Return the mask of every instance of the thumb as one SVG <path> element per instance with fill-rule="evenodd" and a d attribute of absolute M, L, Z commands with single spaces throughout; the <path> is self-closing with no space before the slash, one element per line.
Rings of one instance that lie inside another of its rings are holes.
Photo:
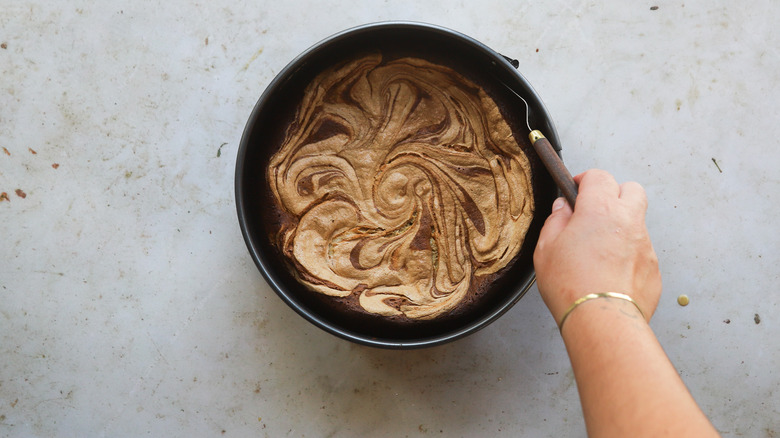
<path fill-rule="evenodd" d="M 567 225 L 573 213 L 571 206 L 566 201 L 563 197 L 559 197 L 553 203 L 551 215 L 547 218 L 543 227 L 537 244 L 537 248 L 540 248 L 544 246 L 546 242 L 555 240 L 555 239 Z"/>

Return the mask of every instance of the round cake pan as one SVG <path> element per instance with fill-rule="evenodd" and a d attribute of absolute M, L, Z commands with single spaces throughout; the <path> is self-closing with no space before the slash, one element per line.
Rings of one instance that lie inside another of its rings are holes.
<path fill-rule="evenodd" d="M 433 62 L 445 64 L 468 76 L 477 77 L 508 119 L 517 121 L 513 129 L 517 138 L 528 135 L 525 125 L 526 107 L 514 93 L 524 97 L 529 103 L 531 125 L 545 134 L 556 149 L 560 151 L 558 134 L 542 100 L 518 70 L 520 63 L 502 55 L 469 36 L 436 25 L 408 22 L 385 22 L 359 26 L 336 34 L 318 43 L 294 59 L 273 79 L 257 102 L 247 122 L 238 151 L 235 178 L 235 190 L 238 219 L 247 248 L 259 270 L 279 297 L 305 319 L 324 330 L 349 341 L 376 347 L 402 349 L 428 347 L 451 341 L 476 332 L 494 321 L 517 303 L 535 281 L 532 258 L 540 230 L 558 191 L 544 167 L 531 150 L 527 155 L 531 163 L 535 209 L 534 217 L 519 254 L 515 261 L 490 288 L 490 292 L 477 311 L 469 313 L 467 317 L 438 323 L 434 320 L 401 326 L 382 322 L 381 318 L 360 316 L 346 318 L 323 305 L 323 298 L 298 282 L 273 242 L 263 218 L 271 202 L 265 173 L 274 142 L 284 135 L 284 117 L 294 111 L 306 87 L 316 75 L 336 62 L 361 52 L 384 51 L 421 57 Z"/>

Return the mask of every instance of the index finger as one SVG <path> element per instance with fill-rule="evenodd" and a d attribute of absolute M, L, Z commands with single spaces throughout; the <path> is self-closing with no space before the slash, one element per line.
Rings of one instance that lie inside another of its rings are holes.
<path fill-rule="evenodd" d="M 592 169 L 577 175 L 574 179 L 579 185 L 577 202 L 578 206 L 583 201 L 587 203 L 595 201 L 605 201 L 609 199 L 617 199 L 620 194 L 620 187 L 614 177 L 608 172 L 598 169 Z"/>

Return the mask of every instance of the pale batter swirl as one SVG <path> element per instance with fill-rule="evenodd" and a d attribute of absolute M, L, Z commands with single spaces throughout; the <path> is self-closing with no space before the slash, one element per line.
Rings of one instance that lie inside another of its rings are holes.
<path fill-rule="evenodd" d="M 492 274 L 506 266 L 519 252 L 534 212 L 530 165 L 494 101 L 482 89 L 452 69 L 413 57 L 384 62 L 378 53 L 361 58 L 321 73 L 308 87 L 281 148 L 270 160 L 268 182 L 278 202 L 295 220 L 281 231 L 282 251 L 295 267 L 297 278 L 312 290 L 331 296 L 357 295 L 360 306 L 367 312 L 382 315 L 402 315 L 412 319 L 432 319 L 450 312 L 467 297 L 476 278 Z"/>

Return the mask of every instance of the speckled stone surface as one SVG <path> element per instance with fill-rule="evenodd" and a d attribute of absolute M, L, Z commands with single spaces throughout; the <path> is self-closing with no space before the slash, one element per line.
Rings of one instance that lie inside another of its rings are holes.
<path fill-rule="evenodd" d="M 594 166 L 611 170 L 619 180 L 637 180 L 646 187 L 650 202 L 648 222 L 664 275 L 665 292 L 651 325 L 698 402 L 724 436 L 780 436 L 780 339 L 778 335 L 780 242 L 775 219 L 780 213 L 780 105 L 777 99 L 780 82 L 780 3 L 771 1 L 599 2 L 564 0 L 549 2 L 359 2 L 188 2 L 173 0 L 122 5 L 107 2 L 0 1 L 0 192 L 7 193 L 0 202 L 0 436 L 259 436 L 264 437 L 585 436 L 572 370 L 556 328 L 535 289 L 496 323 L 460 341 L 427 350 L 385 351 L 349 344 L 310 325 L 286 306 L 265 283 L 246 251 L 236 218 L 232 184 L 236 153 L 246 118 L 269 81 L 297 54 L 330 34 L 362 23 L 395 19 L 430 22 L 459 30 L 520 61 L 520 69 L 546 102 L 561 135 L 566 162 L 574 174 Z M 691 298 L 688 307 L 676 304 L 680 293 Z"/>

